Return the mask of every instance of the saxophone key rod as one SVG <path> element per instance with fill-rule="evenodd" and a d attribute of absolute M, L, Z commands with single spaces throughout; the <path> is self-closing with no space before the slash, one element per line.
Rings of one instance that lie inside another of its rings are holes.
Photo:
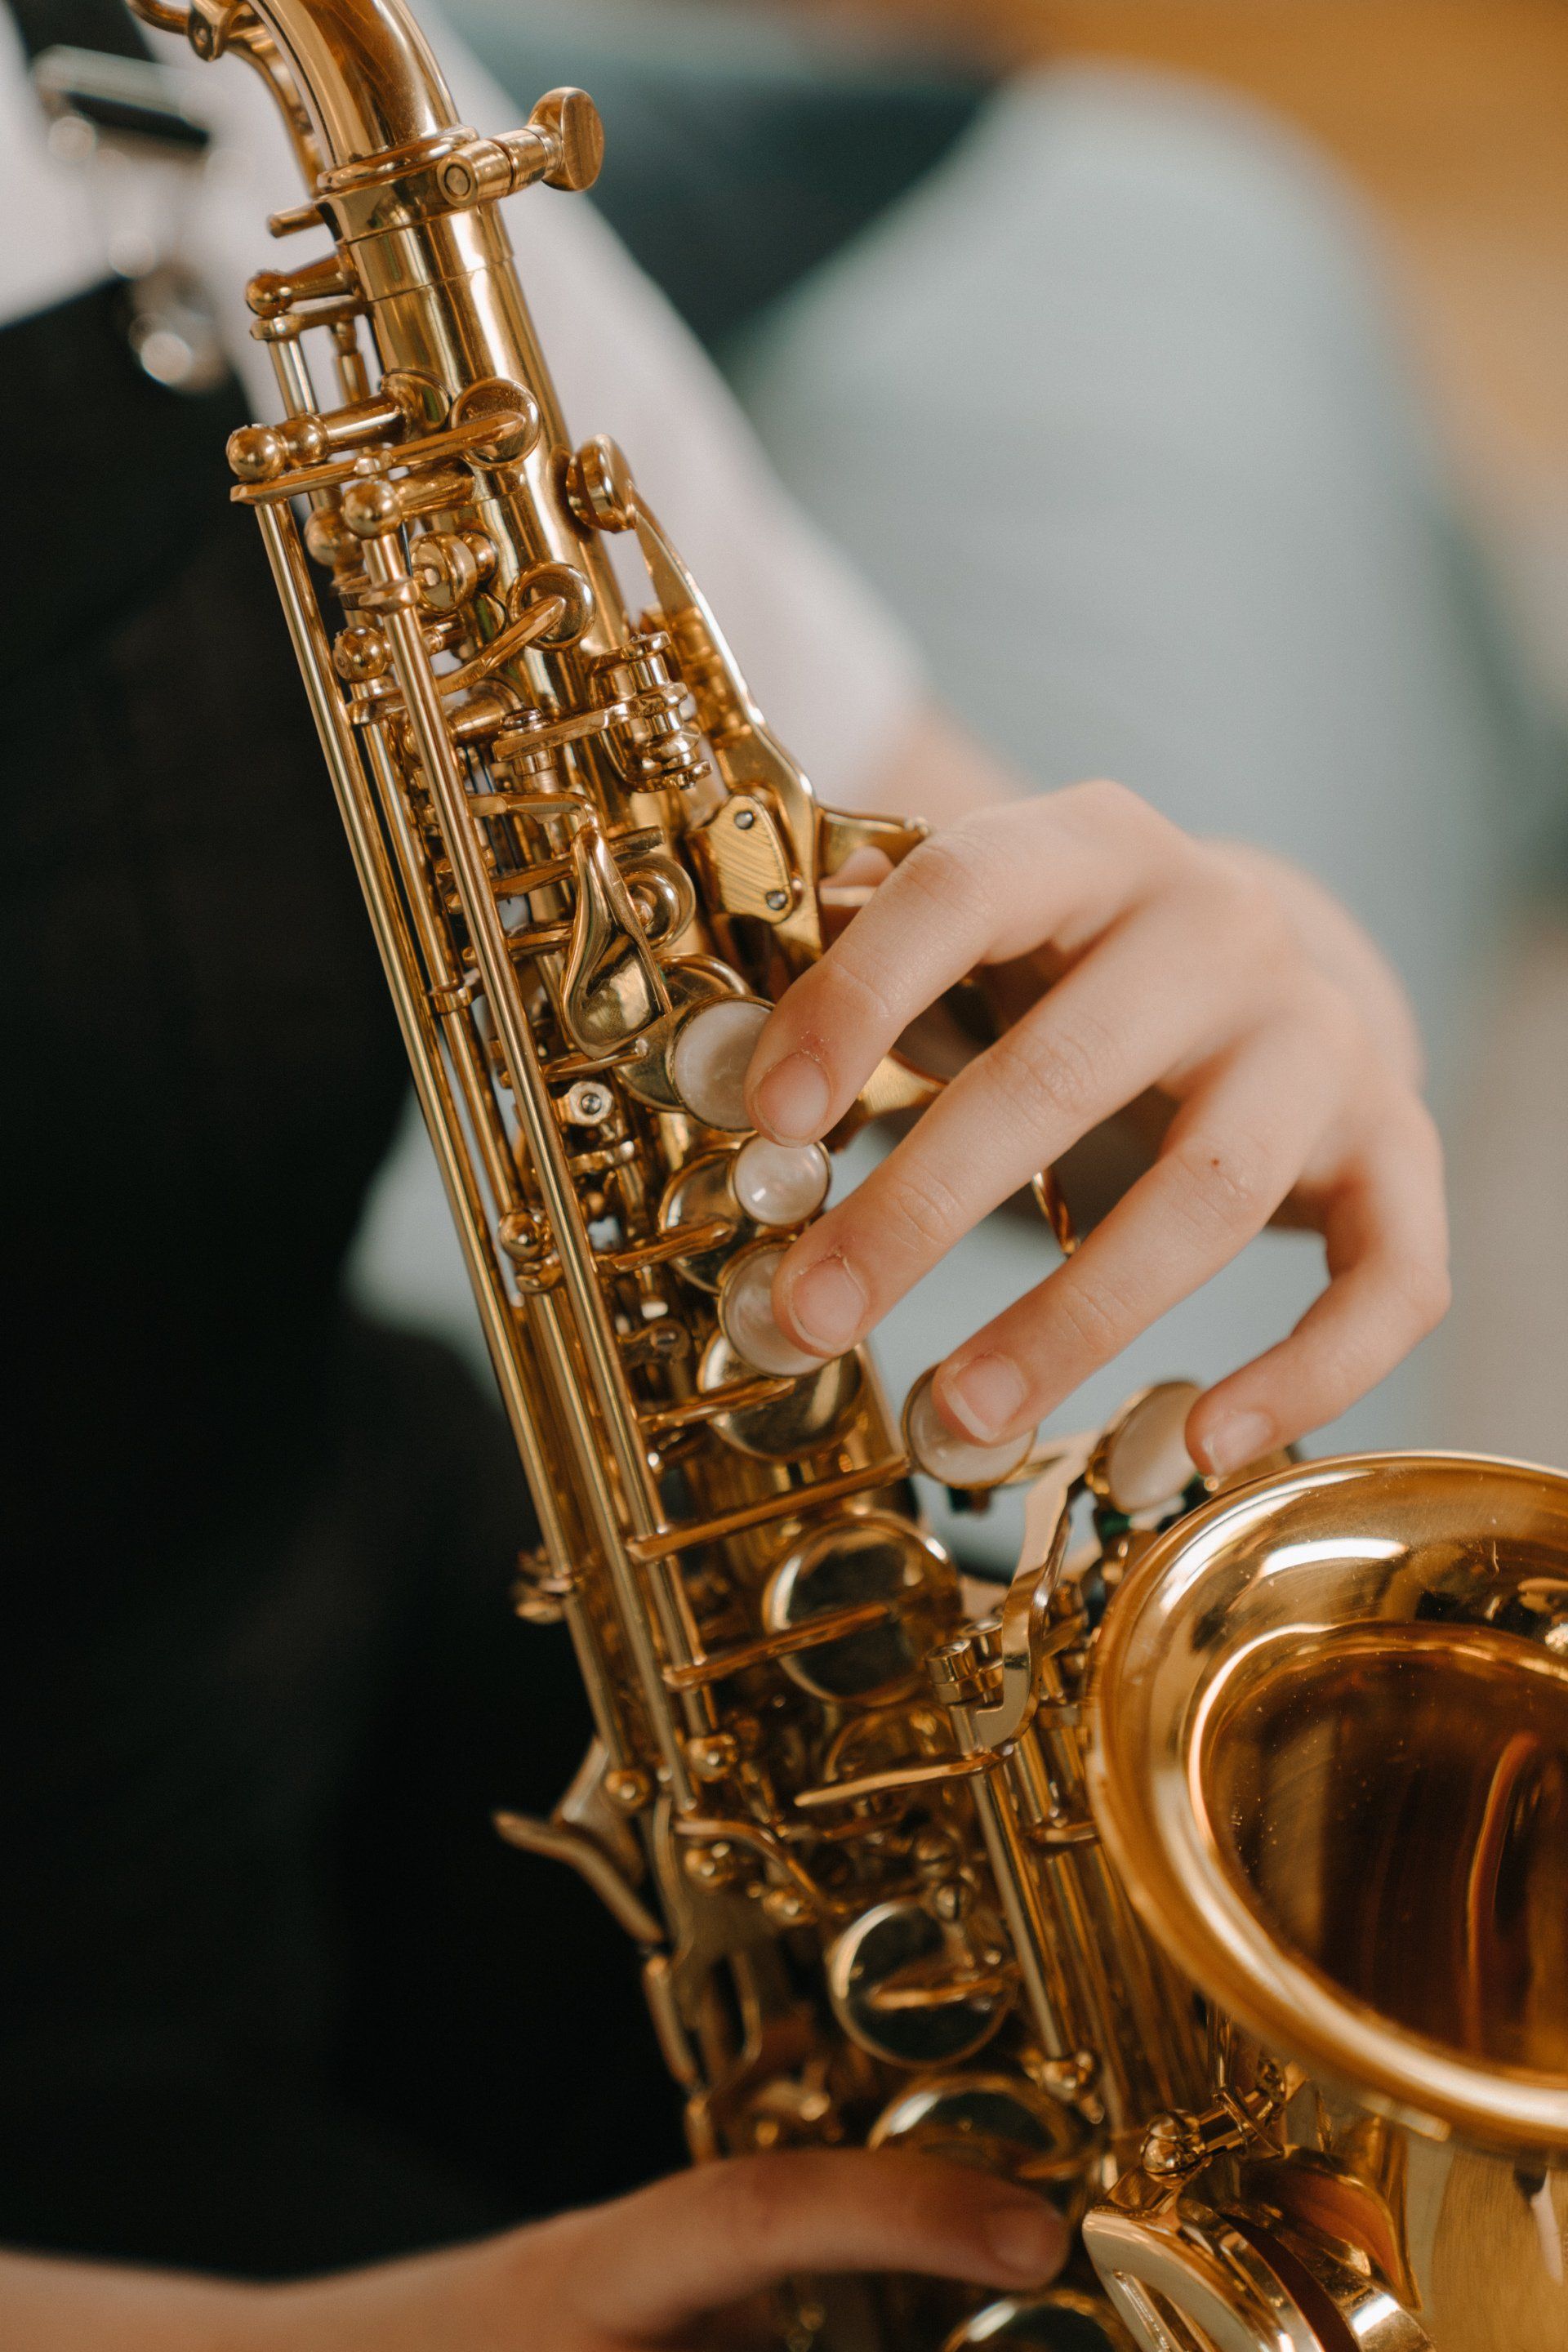
<path fill-rule="evenodd" d="M 426 1007 L 423 987 L 413 970 L 409 936 L 398 920 L 396 894 L 370 801 L 355 739 L 330 665 L 330 656 L 296 524 L 288 508 L 269 507 L 258 512 L 266 551 L 301 671 L 418 1093 L 476 1297 L 502 1402 L 539 1506 L 542 1535 L 553 1566 L 563 1572 L 570 1566 L 570 1545 L 547 1475 L 547 1459 L 512 1344 L 510 1313 L 473 1188 L 471 1171 L 458 1140 L 458 1124 Z"/>

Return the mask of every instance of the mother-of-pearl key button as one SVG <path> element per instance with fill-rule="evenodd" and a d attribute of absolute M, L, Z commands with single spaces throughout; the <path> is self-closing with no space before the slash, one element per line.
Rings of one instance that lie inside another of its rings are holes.
<path fill-rule="evenodd" d="M 765 1227 L 784 1227 L 800 1223 L 814 1215 L 826 1196 L 831 1174 L 828 1154 L 820 1144 L 784 1145 L 757 1134 L 742 1146 L 730 1164 L 730 1186 L 737 1205 L 753 1223 Z"/>
<path fill-rule="evenodd" d="M 824 1358 L 802 1349 L 790 1339 L 774 1318 L 772 1304 L 773 1281 L 786 1244 L 768 1244 L 752 1247 L 732 1261 L 721 1284 L 718 1303 L 719 1326 L 739 1355 L 760 1372 L 792 1377 L 820 1370 Z"/>
<path fill-rule="evenodd" d="M 950 1487 L 977 1489 L 1000 1484 L 1022 1465 L 1032 1448 L 1035 1432 L 1029 1431 L 1001 1444 L 984 1445 L 952 1430 L 937 1412 L 933 1393 L 934 1370 L 927 1370 L 910 1391 L 902 1418 L 906 1448 L 917 1468 Z"/>
<path fill-rule="evenodd" d="M 692 1115 L 706 1126 L 728 1131 L 747 1129 L 752 1123 L 744 1100 L 744 1082 L 754 1048 L 773 1007 L 749 999 L 721 997 L 693 1012 L 681 1024 L 669 1056 L 669 1076 L 677 1096 Z"/>
<path fill-rule="evenodd" d="M 1185 1446 L 1185 1423 L 1202 1391 L 1194 1381 L 1174 1381 L 1158 1384 L 1131 1402 L 1103 1435 L 1089 1465 L 1089 1486 L 1120 1512 L 1133 1517 L 1176 1501 L 1198 1472 Z"/>

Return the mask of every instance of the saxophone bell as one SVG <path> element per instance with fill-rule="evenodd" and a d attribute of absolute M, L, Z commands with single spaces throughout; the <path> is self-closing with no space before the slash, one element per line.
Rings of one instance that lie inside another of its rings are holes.
<path fill-rule="evenodd" d="M 1568 1479 L 1552 1472 L 1463 1456 L 1364 1456 L 1288 1471 L 1210 1504 L 1147 1552 L 1109 1612 L 1096 1663 L 1089 1789 L 1107 1848 L 1150 1931 L 1203 1993 L 1211 2013 L 1211 2096 L 1199 2110 L 1160 2117 L 1086 2239 L 1121 2314 L 1147 2346 L 1354 2345 L 1548 2352 L 1568 2324 L 1563 2252 L 1568 2227 Z"/>

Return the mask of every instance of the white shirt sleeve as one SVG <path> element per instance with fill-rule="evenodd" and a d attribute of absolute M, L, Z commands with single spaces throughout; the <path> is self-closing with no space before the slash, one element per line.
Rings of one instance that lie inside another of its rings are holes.
<path fill-rule="evenodd" d="M 829 803 L 849 805 L 924 698 L 916 655 L 875 596 L 778 483 L 730 390 L 658 289 L 637 267 L 604 220 L 578 198 L 531 190 L 508 205 L 521 278 L 574 439 L 605 430 L 624 446 L 637 479 L 707 594 L 765 714 Z"/>
<path fill-rule="evenodd" d="M 774 478 L 735 399 L 704 352 L 586 199 L 536 187 L 509 201 L 506 209 L 521 281 L 574 440 L 605 431 L 622 444 L 641 486 L 707 593 L 765 713 L 828 803 L 851 806 L 925 697 L 918 658 L 898 625 Z M 300 199 L 298 173 L 268 92 L 240 60 L 198 68 L 174 40 L 153 37 L 181 75 L 189 105 L 214 124 L 217 147 L 189 224 L 189 253 L 218 306 L 226 340 L 261 418 L 278 413 L 267 353 L 248 337 L 242 287 L 258 268 L 276 265 L 264 215 Z M 486 133 L 516 126 L 520 113 L 426 0 L 416 9 L 452 88 L 460 118 Z"/>

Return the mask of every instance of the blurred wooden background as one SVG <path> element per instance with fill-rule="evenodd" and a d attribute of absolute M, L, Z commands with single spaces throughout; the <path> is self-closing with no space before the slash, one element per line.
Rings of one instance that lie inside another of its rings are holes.
<path fill-rule="evenodd" d="M 1416 319 L 1438 367 L 1455 420 L 1515 458 L 1568 460 L 1568 0 L 875 0 L 881 11 L 963 38 L 1016 63 L 1067 55 L 1140 61 L 1196 75 L 1247 93 L 1294 122 L 1338 157 L 1373 201 L 1407 263 Z"/>
<path fill-rule="evenodd" d="M 870 0 L 871 8 L 1016 64 L 1068 56 L 1142 62 L 1194 75 L 1252 96 L 1323 144 L 1365 194 L 1394 257 L 1409 328 L 1425 359 L 1452 443 L 1492 519 L 1538 650 L 1568 695 L 1568 0 Z"/>
<path fill-rule="evenodd" d="M 1414 312 L 1458 429 L 1513 464 L 1568 463 L 1568 6 L 1563 0 L 980 0 L 984 10 L 1040 48 L 1154 61 L 1234 85 L 1288 116 L 1337 154 L 1376 204 L 1407 263 Z"/>

